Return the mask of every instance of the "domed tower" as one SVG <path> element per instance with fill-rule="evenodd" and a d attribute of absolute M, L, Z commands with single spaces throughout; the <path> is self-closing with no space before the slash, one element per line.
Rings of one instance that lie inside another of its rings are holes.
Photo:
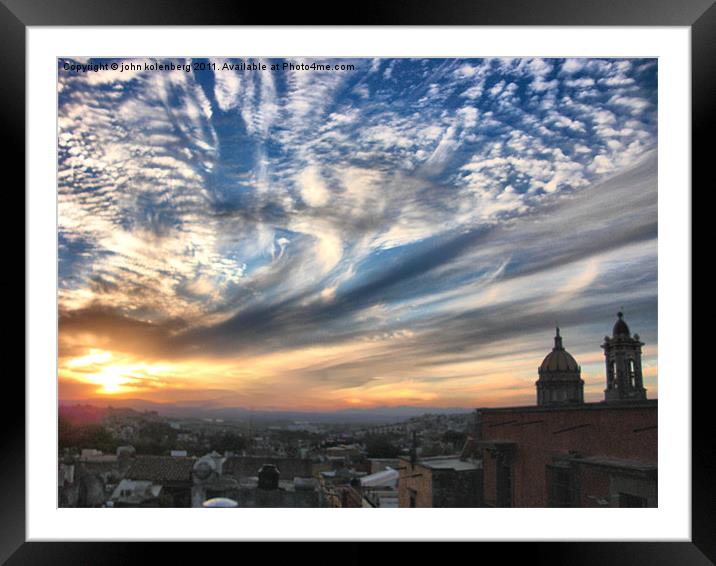
<path fill-rule="evenodd" d="M 618 318 L 613 328 L 612 337 L 605 336 L 603 346 L 606 360 L 606 377 L 605 402 L 641 400 L 646 399 L 646 390 L 643 386 L 641 359 L 641 348 L 645 344 L 641 342 L 638 334 L 631 335 L 629 327 L 623 318 L 623 312 L 616 313 Z"/>
<path fill-rule="evenodd" d="M 537 391 L 537 405 L 544 406 L 567 404 L 584 402 L 583 393 L 584 382 L 581 378 L 581 369 L 573 357 L 564 349 L 559 328 L 557 326 L 553 350 L 547 355 L 538 370 L 539 378 L 536 383 Z"/>

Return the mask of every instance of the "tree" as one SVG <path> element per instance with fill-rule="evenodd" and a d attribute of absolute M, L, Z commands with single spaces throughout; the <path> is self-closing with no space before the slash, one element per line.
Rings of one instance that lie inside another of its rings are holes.
<path fill-rule="evenodd" d="M 100 450 L 105 453 L 113 453 L 118 446 L 118 442 L 114 440 L 112 436 L 102 425 L 96 424 L 90 424 L 77 426 L 72 425 L 70 421 L 60 416 L 58 423 L 58 445 L 60 449 L 69 448 L 81 449 L 86 448 L 90 448 Z"/>
<path fill-rule="evenodd" d="M 376 435 L 366 436 L 365 442 L 368 458 L 396 458 L 400 452 L 400 448 L 392 443 L 386 438 L 384 436 Z"/>

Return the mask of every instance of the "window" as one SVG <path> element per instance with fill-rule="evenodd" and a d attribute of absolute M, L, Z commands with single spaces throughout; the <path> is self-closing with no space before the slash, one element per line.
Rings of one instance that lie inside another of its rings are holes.
<path fill-rule="evenodd" d="M 628 382 L 631 388 L 635 388 L 635 365 L 633 359 L 627 359 Z"/>
<path fill-rule="evenodd" d="M 571 468 L 563 466 L 552 466 L 548 465 L 546 472 L 548 483 L 548 507 L 575 507 L 575 502 L 574 476 Z"/>
<path fill-rule="evenodd" d="M 498 507 L 512 507 L 512 468 L 506 456 L 502 454 L 498 456 L 496 468 L 497 476 L 496 480 L 497 484 L 496 503 Z"/>
<path fill-rule="evenodd" d="M 618 388 L 618 374 L 617 365 L 616 361 L 612 361 L 612 380 L 613 388 Z"/>

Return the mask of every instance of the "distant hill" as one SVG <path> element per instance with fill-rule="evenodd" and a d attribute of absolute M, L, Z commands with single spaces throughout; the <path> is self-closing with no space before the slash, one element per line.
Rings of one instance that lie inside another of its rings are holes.
<path fill-rule="evenodd" d="M 108 409 L 86 404 L 80 404 L 66 405 L 60 404 L 59 411 L 59 416 L 65 419 L 69 422 L 75 425 L 97 424 L 101 422 Z"/>
<path fill-rule="evenodd" d="M 288 421 L 299 420 L 317 423 L 374 424 L 392 423 L 427 414 L 468 414 L 472 409 L 462 408 L 443 408 L 406 406 L 392 407 L 379 407 L 363 409 L 347 409 L 323 412 L 313 411 L 270 411 L 266 410 L 254 411 L 241 407 L 221 407 L 207 402 L 187 403 L 182 405 L 157 403 L 136 399 L 113 400 L 110 405 L 99 407 L 88 405 L 84 402 L 67 400 L 60 401 L 60 415 L 72 415 L 67 418 L 96 418 L 85 422 L 99 422 L 106 412 L 108 407 L 133 409 L 137 411 L 156 411 L 159 415 L 176 418 L 206 418 L 244 421 L 250 417 L 253 421 Z"/>

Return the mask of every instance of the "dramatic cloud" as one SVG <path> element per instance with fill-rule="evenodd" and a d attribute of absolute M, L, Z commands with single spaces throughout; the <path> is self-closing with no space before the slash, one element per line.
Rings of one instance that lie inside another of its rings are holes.
<path fill-rule="evenodd" d="M 644 359 L 650 396 L 657 393 L 657 66 L 655 60 L 547 59 L 366 59 L 290 61 L 316 70 L 283 70 L 284 61 L 265 59 L 268 71 L 237 70 L 237 60 L 145 61 L 202 65 L 205 70 L 73 72 L 59 68 L 59 159 L 60 379 L 64 398 L 112 395 L 181 402 L 189 399 L 256 407 L 315 408 L 406 404 L 465 407 L 533 402 L 537 366 L 550 347 L 554 324 L 561 324 L 566 346 L 582 364 L 588 399 L 600 398 L 603 372 L 599 344 L 620 307 L 647 344 Z"/>

